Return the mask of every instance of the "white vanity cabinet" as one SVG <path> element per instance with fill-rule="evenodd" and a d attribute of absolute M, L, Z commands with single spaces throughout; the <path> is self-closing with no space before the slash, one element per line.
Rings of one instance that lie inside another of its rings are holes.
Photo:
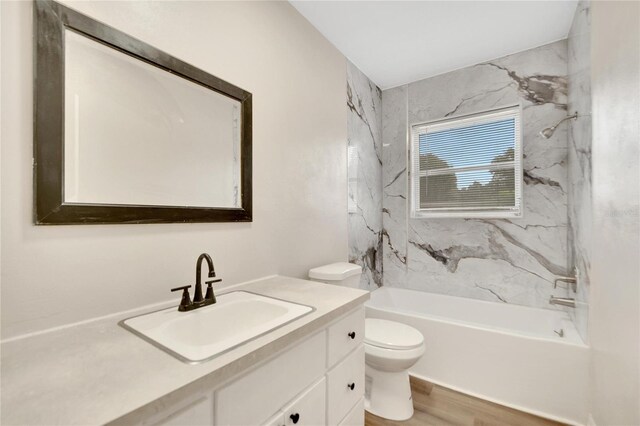
<path fill-rule="evenodd" d="M 328 364 L 330 367 L 335 365 L 349 353 L 361 345 L 364 337 L 364 309 L 360 308 L 353 311 L 330 325 L 327 330 L 328 340 Z"/>
<path fill-rule="evenodd" d="M 290 425 L 303 426 L 326 425 L 326 380 L 324 377 L 310 388 L 306 390 L 285 408 L 279 411 L 267 421 L 262 426 L 288 426 Z"/>
<path fill-rule="evenodd" d="M 208 394 L 214 397 L 205 398 L 205 408 L 201 398 L 197 403 L 165 416 L 154 423 L 179 425 L 182 418 L 188 421 L 183 424 L 213 424 L 217 426 L 249 426 L 253 425 L 276 426 L 360 426 L 364 424 L 363 398 L 364 394 L 364 307 L 360 306 L 312 335 L 297 342 L 279 354 Z"/>
<path fill-rule="evenodd" d="M 294 425 L 299 426 L 305 426 L 322 425 L 326 424 L 326 378 L 323 377 L 320 381 L 304 392 L 301 396 L 291 403 L 283 410 L 285 425 L 288 426 Z"/>
<path fill-rule="evenodd" d="M 328 412 L 328 416 L 327 420 L 329 425 L 337 425 L 347 414 L 352 409 L 362 396 L 364 391 L 364 382 L 365 372 L 364 347 L 361 345 L 351 353 L 328 373 L 327 390 L 328 402 L 327 400 Z"/>
<path fill-rule="evenodd" d="M 324 376 L 325 372 L 325 360 L 322 355 L 326 350 L 326 340 L 324 332 L 319 332 L 297 344 L 280 355 L 275 357 L 225 386 L 215 392 L 216 407 L 215 414 L 215 424 L 219 426 L 229 426 L 234 425 L 241 426 L 262 424 L 279 410 L 286 406 L 311 385 Z"/>

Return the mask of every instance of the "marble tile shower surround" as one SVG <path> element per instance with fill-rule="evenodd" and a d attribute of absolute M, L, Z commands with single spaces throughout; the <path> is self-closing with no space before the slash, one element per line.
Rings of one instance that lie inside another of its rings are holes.
<path fill-rule="evenodd" d="M 567 274 L 567 126 L 561 124 L 549 140 L 538 135 L 541 130 L 557 123 L 567 115 L 567 41 L 563 40 L 546 45 L 384 91 L 382 97 L 383 121 L 383 285 L 393 286 L 499 302 L 547 308 L 550 295 L 566 296 L 566 289 L 552 289 L 554 276 Z M 407 150 L 408 129 L 411 124 L 468 114 L 514 104 L 522 104 L 524 171 L 524 217 L 516 219 L 410 219 L 408 213 Z"/>
<path fill-rule="evenodd" d="M 349 215 L 348 222 L 349 244 L 349 261 L 360 265 L 364 268 L 359 286 L 364 289 L 374 289 L 382 285 L 382 219 L 381 215 L 382 197 L 382 161 L 381 130 L 382 94 L 379 88 L 366 77 L 359 69 L 347 61 L 347 104 L 348 108 L 347 129 L 349 156 L 348 176 L 349 184 Z"/>
<path fill-rule="evenodd" d="M 568 67 L 569 77 L 568 110 L 571 114 L 577 111 L 579 115 L 577 119 L 569 121 L 568 132 L 568 207 L 569 224 L 568 235 L 568 264 L 571 270 L 574 266 L 579 270 L 580 278 L 577 293 L 570 295 L 579 301 L 576 309 L 569 311 L 583 340 L 587 341 L 588 297 L 590 287 L 592 206 L 591 164 L 592 158 L 591 152 L 592 134 L 591 96 L 590 47 L 590 2 L 581 0 L 578 4 L 568 38 Z"/>

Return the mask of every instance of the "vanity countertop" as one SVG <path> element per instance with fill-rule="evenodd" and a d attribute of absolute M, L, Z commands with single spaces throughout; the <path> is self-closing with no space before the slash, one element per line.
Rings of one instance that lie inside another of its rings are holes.
<path fill-rule="evenodd" d="M 190 394 L 201 390 L 212 389 L 305 336 L 309 335 L 369 299 L 367 291 L 278 276 L 249 283 L 222 291 L 244 290 L 316 307 L 314 312 L 204 363 L 191 365 L 180 361 L 119 326 L 118 321 L 144 312 L 128 313 L 3 343 L 1 347 L 1 423 L 6 425 L 23 424 L 102 424 L 112 422 L 119 424 L 137 423 Z"/>

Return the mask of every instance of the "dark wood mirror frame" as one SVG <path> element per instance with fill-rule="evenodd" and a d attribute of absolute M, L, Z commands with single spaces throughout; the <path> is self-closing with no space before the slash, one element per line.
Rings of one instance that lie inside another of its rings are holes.
<path fill-rule="evenodd" d="M 252 94 L 205 72 L 124 33 L 50 0 L 36 0 L 34 7 L 35 70 L 34 117 L 34 221 L 39 225 L 72 224 L 112 224 L 198 222 L 252 222 Z M 65 41 L 64 30 L 68 28 L 93 40 L 236 100 L 241 104 L 240 164 L 241 168 L 241 206 L 237 208 L 226 208 L 68 203 L 64 203 L 64 123 Z"/>

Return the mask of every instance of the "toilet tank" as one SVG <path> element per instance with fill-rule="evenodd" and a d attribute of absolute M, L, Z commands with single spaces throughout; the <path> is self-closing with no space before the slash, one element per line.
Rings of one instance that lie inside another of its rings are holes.
<path fill-rule="evenodd" d="M 317 267 L 309 270 L 309 278 L 314 281 L 350 287 L 354 288 L 358 288 L 362 271 L 362 266 L 345 262 L 339 262 Z"/>

